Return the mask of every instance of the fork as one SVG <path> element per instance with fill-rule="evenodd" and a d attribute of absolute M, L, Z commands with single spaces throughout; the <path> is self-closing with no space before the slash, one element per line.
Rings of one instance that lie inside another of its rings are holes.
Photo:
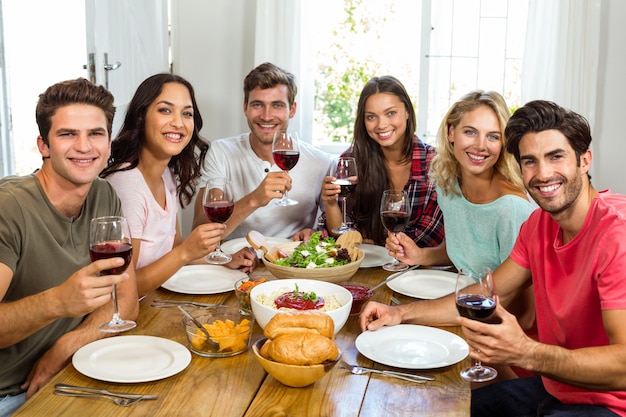
<path fill-rule="evenodd" d="M 73 392 L 81 394 L 96 394 L 106 396 L 123 398 L 134 399 L 138 399 L 153 400 L 159 397 L 155 395 L 149 395 L 128 393 L 109 391 L 105 389 L 99 389 L 87 387 L 70 385 L 69 384 L 57 383 L 54 388 L 58 391 L 62 391 L 71 393 Z M 63 395 L 61 392 L 59 395 Z"/>
<path fill-rule="evenodd" d="M 154 298 L 151 305 L 153 307 L 176 307 L 179 305 L 187 305 L 197 307 L 216 307 L 222 304 L 203 303 L 185 300 L 178 300 L 166 299 Z"/>
<path fill-rule="evenodd" d="M 87 398 L 98 398 L 107 399 L 112 401 L 116 404 L 122 406 L 129 406 L 143 399 L 149 399 L 144 396 L 140 396 L 136 398 L 126 398 L 103 394 L 94 394 L 74 392 L 61 390 L 55 390 L 53 394 L 64 396 L 76 397 Z"/>
<path fill-rule="evenodd" d="M 435 378 L 431 376 L 427 376 L 411 374 L 385 370 L 381 370 L 354 365 L 349 364 L 344 361 L 341 361 L 341 366 L 356 375 L 362 375 L 368 373 L 376 373 L 405 380 L 411 382 L 424 383 L 428 381 L 433 381 Z"/>

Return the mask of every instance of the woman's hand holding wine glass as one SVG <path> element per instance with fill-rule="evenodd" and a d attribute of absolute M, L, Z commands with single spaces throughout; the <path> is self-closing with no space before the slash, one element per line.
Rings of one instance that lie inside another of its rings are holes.
<path fill-rule="evenodd" d="M 355 230 L 347 224 L 346 215 L 346 201 L 349 196 L 358 182 L 358 173 L 355 158 L 351 157 L 340 157 L 334 171 L 333 176 L 336 180 L 331 183 L 340 186 L 339 198 L 342 205 L 342 213 L 343 219 L 341 225 L 337 228 L 333 229 L 331 233 L 338 234 L 342 234 L 348 231 Z"/>
<path fill-rule="evenodd" d="M 484 322 L 489 322 L 496 308 L 496 293 L 493 280 L 492 272 L 489 268 L 483 267 L 478 267 L 458 270 L 455 292 L 456 307 L 460 315 L 467 318 Z M 462 371 L 461 376 L 465 379 L 472 382 L 484 382 L 494 379 L 497 375 L 497 371 L 493 368 L 482 365 L 480 361 L 476 361 L 475 365 Z"/>
<path fill-rule="evenodd" d="M 404 230 L 410 219 L 411 208 L 407 193 L 404 191 L 384 190 L 381 201 L 380 212 L 382 223 L 388 232 L 395 234 Z M 383 265 L 384 270 L 396 272 L 407 270 L 409 266 L 394 257 L 393 261 Z"/>
<path fill-rule="evenodd" d="M 206 215 L 209 221 L 217 223 L 225 223 L 232 214 L 234 210 L 234 196 L 231 183 L 227 178 L 214 178 L 207 181 L 203 198 L 203 207 Z M 205 256 L 205 261 L 212 264 L 226 264 L 232 260 L 231 256 L 220 250 L 220 242 L 218 241 L 216 250 Z"/>
<path fill-rule="evenodd" d="M 132 259 L 132 244 L 130 230 L 127 221 L 124 217 L 116 216 L 108 216 L 91 219 L 89 245 L 90 256 L 93 262 L 101 259 L 119 257 L 124 259 L 124 263 L 119 267 L 101 271 L 99 275 L 117 275 L 123 273 L 129 265 Z M 121 319 L 118 308 L 116 284 L 113 284 L 112 296 L 114 304 L 114 313 L 112 319 L 108 322 L 103 324 L 99 327 L 101 331 L 110 333 L 126 331 L 136 327 L 136 323 L 133 321 Z"/>
<path fill-rule="evenodd" d="M 275 132 L 272 147 L 273 158 L 276 165 L 284 171 L 289 171 L 297 164 L 300 155 L 299 148 L 299 142 L 297 132 L 285 130 L 280 130 Z M 280 206 L 290 206 L 298 204 L 298 201 L 289 199 L 287 190 L 285 190 L 282 198 L 275 203 Z"/>

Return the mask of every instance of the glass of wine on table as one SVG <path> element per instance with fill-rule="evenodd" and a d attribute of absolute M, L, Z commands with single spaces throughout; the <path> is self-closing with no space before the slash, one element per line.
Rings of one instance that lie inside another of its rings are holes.
<path fill-rule="evenodd" d="M 331 231 L 335 234 L 341 234 L 354 229 L 347 224 L 346 213 L 346 201 L 347 199 L 358 182 L 358 176 L 355 158 L 351 157 L 340 157 L 334 171 L 333 176 L 337 179 L 331 184 L 340 185 L 340 190 L 339 197 L 342 207 L 342 214 L 343 218 L 340 226 Z"/>
<path fill-rule="evenodd" d="M 404 230 L 410 219 L 410 214 L 411 208 L 407 193 L 404 191 L 385 190 L 381 200 L 380 213 L 382 222 L 387 231 L 395 234 Z M 383 265 L 383 269 L 394 272 L 404 271 L 410 266 L 405 263 L 401 262 L 395 256 L 393 261 Z"/>
<path fill-rule="evenodd" d="M 483 267 L 460 269 L 457 275 L 455 291 L 456 297 L 455 296 L 457 310 L 461 316 L 483 322 L 489 322 L 491 319 L 496 307 L 495 290 L 492 272 L 489 268 Z M 461 377 L 472 382 L 483 382 L 492 380 L 497 376 L 497 372 L 494 368 L 483 365 L 477 360 L 473 366 L 461 371 Z"/>
<path fill-rule="evenodd" d="M 282 130 L 275 131 L 272 148 L 273 158 L 276 165 L 284 171 L 288 171 L 295 167 L 300 157 L 298 135 L 296 131 Z M 298 204 L 298 201 L 288 198 L 288 193 L 286 189 L 281 199 L 276 201 L 276 204 L 280 206 L 290 206 Z"/>
<path fill-rule="evenodd" d="M 124 259 L 124 264 L 118 267 L 101 271 L 99 275 L 117 275 L 123 273 L 129 265 L 132 259 L 132 244 L 130 230 L 126 218 L 119 216 L 105 216 L 105 217 L 92 218 L 90 226 L 89 245 L 90 257 L 92 262 L 103 259 L 119 257 Z M 104 332 L 113 333 L 126 331 L 136 327 L 136 323 L 133 321 L 121 319 L 118 307 L 116 285 L 113 285 L 112 296 L 114 307 L 114 313 L 111 320 L 99 326 L 99 329 Z"/>
<path fill-rule="evenodd" d="M 203 209 L 209 221 L 217 223 L 225 223 L 232 214 L 234 209 L 234 197 L 230 181 L 226 178 L 214 178 L 207 181 L 203 198 Z M 220 242 L 218 242 L 216 249 L 204 258 L 207 263 L 214 264 L 225 264 L 231 261 L 232 257 L 221 250 L 220 246 Z"/>

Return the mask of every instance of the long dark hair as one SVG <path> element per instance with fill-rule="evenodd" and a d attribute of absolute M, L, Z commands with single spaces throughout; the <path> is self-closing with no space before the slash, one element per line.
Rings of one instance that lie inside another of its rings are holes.
<path fill-rule="evenodd" d="M 134 169 L 139 161 L 139 154 L 145 138 L 145 122 L 147 109 L 161 93 L 164 85 L 171 82 L 182 84 L 188 89 L 192 102 L 193 108 L 194 130 L 190 141 L 181 153 L 171 158 L 168 167 L 172 169 L 178 182 L 177 191 L 180 203 L 183 207 L 190 203 L 195 193 L 196 185 L 201 173 L 201 165 L 209 148 L 208 143 L 199 134 L 203 124 L 202 118 L 196 102 L 195 95 L 192 85 L 183 78 L 177 75 L 166 73 L 160 73 L 152 76 L 143 81 L 137 89 L 130 103 L 122 126 L 117 137 L 111 144 L 111 155 L 108 166 L 101 174 L 103 178 L 115 172 Z"/>
<path fill-rule="evenodd" d="M 382 76 L 370 79 L 363 88 L 359 98 L 354 128 L 354 133 L 352 146 L 348 153 L 355 157 L 360 181 L 354 192 L 348 199 L 348 204 L 359 224 L 359 228 L 364 237 L 372 239 L 379 244 L 385 241 L 387 233 L 380 219 L 379 208 L 383 191 L 392 187 L 385 164 L 385 159 L 381 147 L 367 132 L 365 125 L 365 105 L 368 98 L 376 93 L 389 93 L 398 97 L 404 103 L 408 116 L 400 163 L 410 163 L 412 157 L 416 127 L 416 115 L 410 98 L 403 84 L 393 76 Z"/>

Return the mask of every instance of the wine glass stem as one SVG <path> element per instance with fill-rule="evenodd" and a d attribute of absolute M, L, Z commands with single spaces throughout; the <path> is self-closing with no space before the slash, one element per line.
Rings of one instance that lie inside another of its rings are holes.
<path fill-rule="evenodd" d="M 345 225 L 347 224 L 346 207 L 346 197 L 342 197 L 342 205 L 343 219 L 342 224 Z"/>
<path fill-rule="evenodd" d="M 113 321 L 121 321 L 121 318 L 119 314 L 118 302 L 117 295 L 116 284 L 113 284 L 112 294 L 112 298 L 114 307 Z"/>
<path fill-rule="evenodd" d="M 285 191 L 281 199 L 281 201 L 286 201 L 288 198 L 288 191 L 286 188 Z M 284 171 L 288 173 L 290 171 Z"/>
<path fill-rule="evenodd" d="M 394 257 L 393 264 L 398 264 L 399 262 L 398 257 L 397 259 L 397 255 L 394 254 Z M 395 239 L 396 236 L 396 233 L 394 232 L 392 232 L 392 233 Z"/>

